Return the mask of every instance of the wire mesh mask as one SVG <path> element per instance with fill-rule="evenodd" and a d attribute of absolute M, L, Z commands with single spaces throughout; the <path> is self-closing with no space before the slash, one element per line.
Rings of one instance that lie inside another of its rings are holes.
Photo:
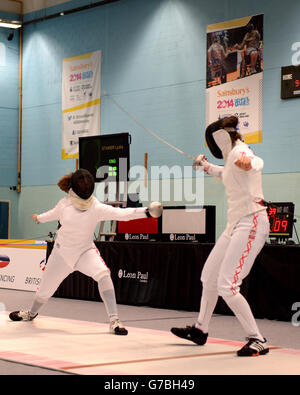
<path fill-rule="evenodd" d="M 83 199 L 89 199 L 89 197 L 93 194 L 94 188 L 94 179 L 90 172 L 84 169 L 80 169 L 73 173 L 73 174 L 71 178 L 71 187 L 74 193 L 78 196 Z"/>

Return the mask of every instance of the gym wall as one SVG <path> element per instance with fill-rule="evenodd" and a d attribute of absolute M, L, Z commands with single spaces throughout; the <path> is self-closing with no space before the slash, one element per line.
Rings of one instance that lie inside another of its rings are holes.
<path fill-rule="evenodd" d="M 293 0 L 241 0 L 217 0 L 210 2 L 203 0 L 121 0 L 114 3 L 72 14 L 29 24 L 24 27 L 23 62 L 22 153 L 22 190 L 19 195 L 8 188 L 17 183 L 18 81 L 18 33 L 11 42 L 6 40 L 7 30 L 0 28 L 0 41 L 6 48 L 7 66 L 0 66 L 0 122 L 1 126 L 0 185 L 0 200 L 12 200 L 11 238 L 31 238 L 44 234 L 53 229 L 53 224 L 35 226 L 31 221 L 31 213 L 44 211 L 52 207 L 62 195 L 55 184 L 61 176 L 75 169 L 75 160 L 61 160 L 61 95 L 62 59 L 100 49 L 102 53 L 102 92 L 106 90 L 139 121 L 171 143 L 192 155 L 203 153 L 214 163 L 221 163 L 211 157 L 204 141 L 205 118 L 206 40 L 206 25 L 241 17 L 264 13 L 263 143 L 251 146 L 255 153 L 265 160 L 263 183 L 266 200 L 281 201 L 293 201 L 296 206 L 296 216 L 300 211 L 300 198 L 298 190 L 300 171 L 300 122 L 299 99 L 280 100 L 280 85 L 281 67 L 291 64 L 294 53 L 291 48 L 293 43 L 300 41 L 300 27 L 299 23 L 300 3 Z M 144 165 L 144 152 L 148 152 L 148 166 L 187 166 L 191 164 L 189 160 L 156 140 L 135 124 L 106 97 L 102 97 L 101 108 L 101 133 L 113 133 L 128 132 L 132 135 L 131 165 Z M 226 200 L 223 187 L 211 178 L 205 176 L 205 204 L 217 204 L 217 237 L 224 228 L 226 221 Z M 71 1 L 25 15 L 25 22 L 87 4 L 91 1 Z"/>

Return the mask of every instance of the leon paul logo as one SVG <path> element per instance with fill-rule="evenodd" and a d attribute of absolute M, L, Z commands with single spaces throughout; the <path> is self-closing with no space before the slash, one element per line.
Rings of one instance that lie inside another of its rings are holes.
<path fill-rule="evenodd" d="M 149 274 L 148 272 L 144 273 L 140 272 L 141 271 L 133 272 L 128 272 L 124 269 L 125 270 L 121 269 L 118 272 L 118 278 L 121 279 L 134 279 L 142 283 L 147 283 L 149 278 Z"/>
<path fill-rule="evenodd" d="M 7 267 L 10 263 L 10 258 L 6 255 L 0 255 L 0 269 L 3 268 Z"/>
<path fill-rule="evenodd" d="M 170 234 L 169 239 L 170 237 L 170 241 L 196 241 L 196 234 Z"/>

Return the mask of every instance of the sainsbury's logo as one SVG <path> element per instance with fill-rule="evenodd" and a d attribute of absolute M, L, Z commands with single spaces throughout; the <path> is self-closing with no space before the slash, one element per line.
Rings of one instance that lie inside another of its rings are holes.
<path fill-rule="evenodd" d="M 219 97 L 234 96 L 238 95 L 243 96 L 250 94 L 250 88 L 246 87 L 244 88 L 236 88 L 238 89 L 233 88 L 229 90 L 218 90 L 217 92 L 217 96 Z"/>

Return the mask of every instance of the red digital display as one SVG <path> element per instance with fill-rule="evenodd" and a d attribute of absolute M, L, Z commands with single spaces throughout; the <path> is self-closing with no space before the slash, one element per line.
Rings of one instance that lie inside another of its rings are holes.
<path fill-rule="evenodd" d="M 270 224 L 270 236 L 277 237 L 292 237 L 293 226 L 294 212 L 294 203 L 270 203 L 267 210 L 269 220 Z"/>
<path fill-rule="evenodd" d="M 298 79 L 296 80 L 295 81 L 295 87 L 298 88 L 300 87 L 300 80 Z"/>

